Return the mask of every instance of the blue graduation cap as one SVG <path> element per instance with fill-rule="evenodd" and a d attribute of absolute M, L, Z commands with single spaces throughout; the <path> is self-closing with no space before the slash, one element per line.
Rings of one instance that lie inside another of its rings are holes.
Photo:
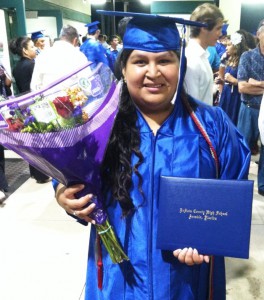
<path fill-rule="evenodd" d="M 86 24 L 85 27 L 88 27 L 88 34 L 92 34 L 93 33 L 100 28 L 96 25 L 100 24 L 100 22 L 98 21 L 94 21 L 94 22 Z"/>
<path fill-rule="evenodd" d="M 41 38 L 45 36 L 43 33 L 43 30 L 39 30 L 41 31 L 32 32 L 31 34 L 31 38 L 33 41 L 39 38 Z"/>
<path fill-rule="evenodd" d="M 117 16 L 128 17 L 132 17 L 128 23 L 123 38 L 123 49 L 140 50 L 150 52 L 161 52 L 181 49 L 181 54 L 179 78 L 178 87 L 175 96 L 175 102 L 177 101 L 178 95 L 180 95 L 186 68 L 185 45 L 185 26 L 188 25 L 199 27 L 207 27 L 207 24 L 194 21 L 187 20 L 180 18 L 170 17 L 153 14 L 136 13 L 128 12 L 113 11 L 97 10 L 96 12 L 103 15 Z M 176 23 L 183 25 L 183 36 L 181 39 Z"/>
<path fill-rule="evenodd" d="M 226 24 L 226 23 L 222 25 L 222 36 L 226 36 L 227 34 L 227 29 L 229 25 L 230 24 Z"/>

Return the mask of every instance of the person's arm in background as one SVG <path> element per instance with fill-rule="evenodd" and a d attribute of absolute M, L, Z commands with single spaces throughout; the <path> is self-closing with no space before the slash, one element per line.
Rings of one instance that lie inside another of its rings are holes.
<path fill-rule="evenodd" d="M 6 70 L 4 68 L 5 80 L 5 85 L 8 87 L 10 87 L 12 82 L 12 77 L 8 74 Z"/>
<path fill-rule="evenodd" d="M 264 93 L 264 81 L 258 81 L 250 77 L 248 81 L 240 81 L 238 82 L 239 92 L 242 93 L 253 95 L 260 95 Z"/>
<path fill-rule="evenodd" d="M 220 93 L 222 92 L 225 81 L 225 71 L 227 63 L 228 57 L 226 52 L 221 56 L 220 60 L 220 64 L 219 68 L 218 77 L 215 79 L 215 83 L 219 84 L 218 85 L 218 89 Z"/>
<path fill-rule="evenodd" d="M 12 82 L 7 76 L 5 79 L 5 85 L 8 87 L 10 87 Z"/>
<path fill-rule="evenodd" d="M 99 43 L 97 44 L 99 44 L 97 48 L 97 57 L 98 61 L 103 63 L 110 67 L 109 61 L 107 56 L 106 53 L 106 49 L 104 49 L 104 47 Z"/>

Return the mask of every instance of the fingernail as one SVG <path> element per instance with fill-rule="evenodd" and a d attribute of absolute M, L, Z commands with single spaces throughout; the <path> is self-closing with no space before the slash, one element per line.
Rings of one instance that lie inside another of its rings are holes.
<path fill-rule="evenodd" d="M 205 257 L 204 259 L 206 263 L 209 263 L 210 262 L 210 258 L 209 257 Z"/>

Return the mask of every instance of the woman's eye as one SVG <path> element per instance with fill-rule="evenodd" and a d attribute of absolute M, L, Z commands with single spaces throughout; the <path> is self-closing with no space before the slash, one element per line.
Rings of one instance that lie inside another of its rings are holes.
<path fill-rule="evenodd" d="M 139 65 L 144 65 L 147 63 L 143 60 L 138 60 L 134 62 L 136 63 L 134 64 Z"/>
<path fill-rule="evenodd" d="M 166 64 L 170 63 L 170 60 L 168 59 L 162 59 L 161 61 L 160 59 L 160 64 Z"/>

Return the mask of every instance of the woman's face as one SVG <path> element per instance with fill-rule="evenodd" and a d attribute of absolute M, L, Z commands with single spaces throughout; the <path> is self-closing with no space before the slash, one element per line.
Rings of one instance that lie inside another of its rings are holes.
<path fill-rule="evenodd" d="M 32 59 L 36 58 L 36 46 L 35 48 L 34 44 L 32 40 L 30 40 L 27 45 L 27 48 L 23 48 L 23 53 L 24 55 L 22 56 L 27 57 L 30 59 Z"/>
<path fill-rule="evenodd" d="M 236 54 L 237 50 L 236 52 L 236 47 L 230 42 L 232 41 L 228 41 L 226 48 L 226 53 L 227 51 L 228 56 L 232 56 Z"/>
<path fill-rule="evenodd" d="M 131 97 L 135 103 L 143 113 L 159 112 L 160 111 L 167 110 L 171 105 L 171 101 L 175 93 L 178 82 L 179 62 L 177 55 L 173 51 L 169 51 L 157 53 L 147 52 L 138 50 L 134 50 L 130 55 L 123 71 L 124 80 L 125 80 Z"/>

